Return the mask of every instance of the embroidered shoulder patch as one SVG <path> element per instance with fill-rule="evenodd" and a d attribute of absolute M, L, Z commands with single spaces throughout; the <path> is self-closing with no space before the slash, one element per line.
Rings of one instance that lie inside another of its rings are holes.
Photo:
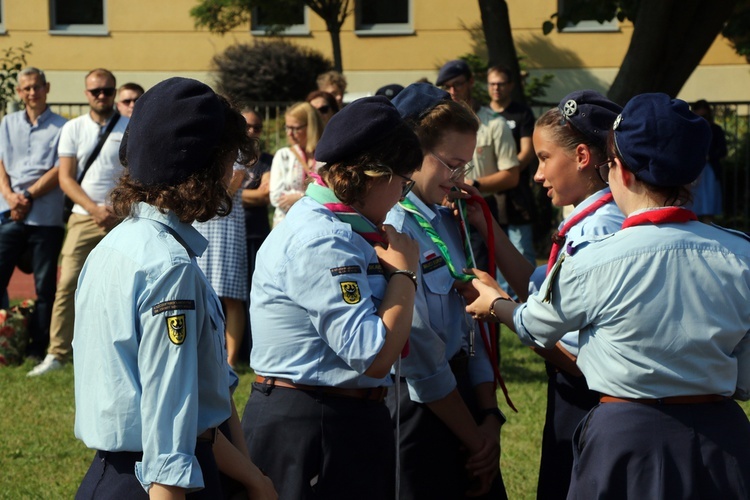
<path fill-rule="evenodd" d="M 173 344 L 178 345 L 183 344 L 186 337 L 186 333 L 185 314 L 179 314 L 181 315 L 170 316 L 166 317 L 166 321 L 169 339 Z"/>
<path fill-rule="evenodd" d="M 383 265 L 378 262 L 379 263 L 370 263 L 368 266 L 367 271 L 367 275 L 383 275 L 384 271 L 382 266 Z"/>
<path fill-rule="evenodd" d="M 154 316 L 161 313 L 169 311 L 180 310 L 195 310 L 195 300 L 173 300 L 160 303 L 152 307 L 152 315 Z"/>
<path fill-rule="evenodd" d="M 356 265 L 350 266 L 343 266 L 330 269 L 332 276 L 337 276 L 345 274 L 361 274 L 362 271 L 360 267 Z"/>
<path fill-rule="evenodd" d="M 359 288 L 358 283 L 354 281 L 347 281 L 339 283 L 340 285 L 344 302 L 348 304 L 358 304 L 361 300 L 361 294 Z"/>
<path fill-rule="evenodd" d="M 446 260 L 441 256 L 439 256 L 428 261 L 421 264 L 423 275 L 431 272 L 442 267 L 446 266 Z"/>

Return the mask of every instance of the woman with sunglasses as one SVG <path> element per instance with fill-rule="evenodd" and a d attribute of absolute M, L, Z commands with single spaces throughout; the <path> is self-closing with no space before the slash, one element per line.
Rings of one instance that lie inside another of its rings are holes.
<path fill-rule="evenodd" d="M 526 300 L 530 291 L 535 292 L 547 274 L 561 257 L 587 241 L 619 230 L 624 217 L 614 202 L 609 187 L 597 175 L 596 166 L 606 159 L 606 142 L 608 131 L 621 108 L 597 92 L 585 90 L 571 93 L 561 100 L 558 107 L 548 110 L 536 122 L 532 141 L 540 163 L 534 179 L 544 187 L 553 204 L 559 207 L 573 204 L 574 210 L 560 225 L 553 239 L 553 248 L 547 264 L 535 270 L 515 248 L 494 220 L 495 258 L 499 268 L 521 300 Z M 538 499 L 561 499 L 566 497 L 573 462 L 572 443 L 573 434 L 579 422 L 598 402 L 598 394 L 590 390 L 575 361 L 578 351 L 578 331 L 570 331 L 551 349 L 534 348 L 545 360 L 548 379 L 547 406 L 537 492 Z M 486 224 L 477 212 L 470 218 L 486 238 Z"/>
<path fill-rule="evenodd" d="M 271 169 L 270 184 L 270 200 L 275 209 L 273 219 L 274 227 L 281 222 L 292 205 L 298 201 L 304 194 L 309 174 L 315 171 L 316 165 L 314 154 L 318 142 L 323 131 L 323 125 L 320 115 L 308 102 L 300 102 L 290 106 L 285 115 L 285 130 L 289 147 L 279 149 L 274 156 Z"/>
<path fill-rule="evenodd" d="M 339 111 L 339 106 L 335 96 L 327 92 L 319 90 L 310 92 L 306 98 L 306 102 L 310 103 L 318 112 L 320 114 L 324 128 L 332 116 Z"/>
<path fill-rule="evenodd" d="M 393 103 L 418 136 L 425 155 L 421 169 L 413 174 L 414 188 L 389 214 L 387 221 L 398 230 L 410 235 L 419 243 L 420 275 L 408 354 L 400 363 L 399 396 L 391 392 L 387 399 L 393 420 L 400 425 L 400 497 L 409 499 L 464 498 L 467 494 L 490 498 L 505 498 L 505 491 L 499 471 L 499 441 L 500 427 L 504 419 L 497 406 L 492 365 L 473 320 L 464 312 L 465 303 L 456 290 L 456 284 L 461 283 L 466 260 L 460 226 L 450 210 L 441 204 L 471 165 L 479 122 L 475 114 L 465 105 L 452 101 L 448 93 L 429 84 L 412 84 L 393 99 Z"/>
<path fill-rule="evenodd" d="M 516 331 L 524 344 L 550 347 L 560 340 L 563 331 L 580 330 L 579 365 L 591 388 L 601 394 L 600 402 L 581 422 L 575 434 L 575 464 L 568 498 L 746 498 L 750 489 L 750 421 L 733 399 L 750 400 L 750 239 L 742 233 L 700 223 L 693 212 L 683 208 L 690 200 L 688 187 L 704 167 L 711 136 L 707 122 L 690 111 L 687 103 L 662 94 L 644 94 L 631 99 L 616 119 L 609 136 L 607 151 L 609 159 L 597 168 L 626 218 L 619 232 L 579 246 L 556 265 L 543 284 L 541 293 L 520 306 L 504 298 L 503 292 L 475 281 L 480 296 L 467 310 L 483 318 L 495 317 Z"/>
<path fill-rule="evenodd" d="M 254 342 L 250 362 L 257 376 L 242 419 L 248 446 L 259 467 L 275 481 L 281 498 L 298 499 L 336 498 L 385 499 L 394 497 L 395 447 L 390 417 L 383 398 L 392 381 L 388 373 L 408 339 L 417 284 L 418 244 L 383 223 L 390 208 L 402 198 L 411 185 L 410 175 L 421 164 L 422 154 L 418 140 L 386 97 L 373 97 L 356 100 L 331 119 L 319 143 L 315 156 L 322 164 L 302 199 L 291 208 L 284 222 L 271 232 L 258 253 L 252 287 L 250 312 Z"/>

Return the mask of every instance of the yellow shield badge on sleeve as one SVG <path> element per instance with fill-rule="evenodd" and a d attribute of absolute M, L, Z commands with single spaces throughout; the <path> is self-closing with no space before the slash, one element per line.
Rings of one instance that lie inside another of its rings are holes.
<path fill-rule="evenodd" d="M 344 302 L 348 304 L 356 304 L 360 302 L 361 296 L 358 284 L 356 281 L 346 281 L 340 283 L 340 285 Z"/>
<path fill-rule="evenodd" d="M 171 342 L 176 345 L 180 345 L 184 342 L 186 335 L 185 314 L 166 317 L 166 320 L 168 332 L 168 336 Z"/>

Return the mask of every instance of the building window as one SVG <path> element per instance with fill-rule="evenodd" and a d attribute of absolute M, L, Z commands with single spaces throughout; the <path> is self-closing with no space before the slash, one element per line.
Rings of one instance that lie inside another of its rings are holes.
<path fill-rule="evenodd" d="M 356 0 L 355 19 L 356 27 L 354 32 L 358 35 L 408 35 L 414 33 L 413 24 L 412 0 Z"/>
<path fill-rule="evenodd" d="M 107 34 L 107 29 L 105 23 L 106 13 L 105 0 L 51 0 L 50 4 L 51 26 L 51 30 L 58 33 L 83 34 L 92 34 L 96 35 Z"/>
<path fill-rule="evenodd" d="M 270 10 L 257 7 L 252 10 L 251 21 L 251 33 L 255 36 L 261 36 L 273 34 L 278 34 L 288 36 L 304 36 L 310 34 L 308 23 L 308 10 L 304 5 L 279 7 Z"/>
<path fill-rule="evenodd" d="M 612 12 L 610 18 L 604 22 L 600 22 L 595 19 L 587 19 L 581 20 L 575 24 L 570 22 L 565 27 L 560 30 L 560 32 L 565 33 L 600 32 L 615 32 L 619 31 L 619 24 L 616 16 L 616 12 Z M 558 13 L 565 13 L 565 0 L 558 0 Z"/>
<path fill-rule="evenodd" d="M 1 0 L 0 1 L 0 34 L 4 34 L 6 31 L 4 21 L 5 21 L 4 8 L 5 2 Z"/>

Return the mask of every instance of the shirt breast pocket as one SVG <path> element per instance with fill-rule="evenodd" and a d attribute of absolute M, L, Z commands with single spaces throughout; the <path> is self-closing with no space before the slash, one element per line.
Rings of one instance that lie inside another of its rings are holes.
<path fill-rule="evenodd" d="M 454 280 L 451 276 L 448 268 L 443 257 L 438 257 L 421 263 L 422 269 L 422 278 L 425 289 L 425 296 L 427 305 L 430 312 L 430 320 L 433 325 L 446 324 L 449 318 L 445 317 L 449 309 L 447 305 L 452 288 Z"/>

